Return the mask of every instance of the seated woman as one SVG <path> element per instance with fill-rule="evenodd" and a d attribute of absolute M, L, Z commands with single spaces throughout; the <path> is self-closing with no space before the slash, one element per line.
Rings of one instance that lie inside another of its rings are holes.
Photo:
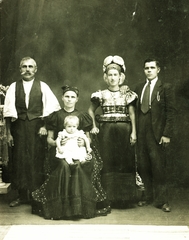
<path fill-rule="evenodd" d="M 59 131 L 62 131 L 64 119 L 70 115 L 77 116 L 79 119 L 79 124 L 78 129 L 84 131 L 89 138 L 89 132 L 92 127 L 92 120 L 88 113 L 79 112 L 75 107 L 78 100 L 79 92 L 77 88 L 66 86 L 62 87 L 63 91 L 62 100 L 65 106 L 60 110 L 51 114 L 46 120 L 46 126 L 48 130 L 48 134 L 47 141 L 50 147 L 49 152 L 49 156 L 54 170 L 50 174 L 48 178 L 41 187 L 32 193 L 32 197 L 36 203 L 41 203 L 41 212 L 37 212 L 46 219 L 68 219 L 77 217 L 82 218 L 92 218 L 96 216 L 96 203 L 102 201 L 106 198 L 104 191 L 101 186 L 99 174 L 102 164 L 101 160 L 95 147 L 91 145 L 93 149 L 91 153 L 92 159 L 85 164 L 81 164 L 79 160 L 75 168 L 70 168 L 70 166 L 65 159 L 60 159 L 55 157 L 56 153 L 56 140 Z M 80 146 L 85 142 L 81 139 L 77 141 Z M 62 140 L 63 146 L 66 142 L 66 138 Z M 36 213 L 34 208 L 32 213 Z"/>

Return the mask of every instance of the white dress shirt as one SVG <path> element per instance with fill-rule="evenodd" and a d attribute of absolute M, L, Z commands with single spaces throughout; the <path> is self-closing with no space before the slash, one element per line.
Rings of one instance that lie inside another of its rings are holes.
<path fill-rule="evenodd" d="M 25 94 L 25 99 L 26 107 L 28 110 L 29 100 L 30 93 L 34 80 L 34 79 L 30 81 L 26 81 L 22 80 L 23 82 L 23 86 Z"/>
<path fill-rule="evenodd" d="M 151 98 L 154 87 L 158 79 L 158 77 L 154 78 L 152 81 L 151 79 L 150 88 L 150 93 L 149 104 L 151 107 Z M 147 79 L 146 78 L 146 83 L 143 88 L 140 101 L 141 101 L 142 104 L 142 101 L 145 89 L 148 84 L 149 80 Z"/>
<path fill-rule="evenodd" d="M 40 81 L 41 88 L 42 94 L 43 109 L 43 113 L 41 117 L 45 117 L 52 113 L 52 112 L 57 111 L 61 109 L 60 105 L 56 97 L 48 85 L 44 82 Z M 18 118 L 17 110 L 16 112 L 15 100 L 16 82 L 13 82 L 8 89 L 5 97 L 4 108 L 4 117 L 11 117 L 13 122 L 14 121 Z M 26 94 L 27 95 L 25 99 L 26 101 L 26 106 L 28 106 L 29 102 L 29 93 L 30 93 L 33 82 L 33 79 L 29 85 L 27 81 L 26 85 L 24 80 L 23 82 L 24 90 Z"/>

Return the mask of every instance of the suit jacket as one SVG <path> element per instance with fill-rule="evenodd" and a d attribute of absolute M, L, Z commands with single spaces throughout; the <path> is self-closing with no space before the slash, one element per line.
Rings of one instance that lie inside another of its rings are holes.
<path fill-rule="evenodd" d="M 157 142 L 159 142 L 161 137 L 163 136 L 171 138 L 171 137 L 173 133 L 173 124 L 175 112 L 174 93 L 173 89 L 171 84 L 165 83 L 165 84 L 160 81 L 159 78 L 154 87 L 151 98 L 151 116 L 152 128 Z M 139 83 L 136 88 L 135 91 L 138 95 L 137 105 L 136 112 L 136 121 L 137 129 L 140 129 L 140 123 L 139 125 L 140 116 L 142 113 L 140 109 L 141 102 L 140 104 L 140 102 L 142 90 L 145 84 L 146 83 Z"/>

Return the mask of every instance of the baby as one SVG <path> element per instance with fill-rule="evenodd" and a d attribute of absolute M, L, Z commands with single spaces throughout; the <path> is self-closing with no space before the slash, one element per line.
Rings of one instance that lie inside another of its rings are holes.
<path fill-rule="evenodd" d="M 90 154 L 92 151 L 89 140 L 83 130 L 79 130 L 77 129 L 79 125 L 79 118 L 76 116 L 67 116 L 64 121 L 64 125 L 65 129 L 64 129 L 58 133 L 58 136 L 56 140 L 56 146 L 57 144 L 56 151 L 56 157 L 62 159 L 64 158 L 67 162 L 67 163 L 73 165 L 74 163 L 73 159 L 74 160 L 79 160 L 80 162 L 84 162 L 87 160 L 85 159 L 90 160 Z M 78 138 L 80 138 L 84 139 L 85 145 L 87 147 L 79 147 L 77 142 Z M 61 145 L 62 139 L 65 139 L 66 137 L 66 141 L 65 145 Z"/>

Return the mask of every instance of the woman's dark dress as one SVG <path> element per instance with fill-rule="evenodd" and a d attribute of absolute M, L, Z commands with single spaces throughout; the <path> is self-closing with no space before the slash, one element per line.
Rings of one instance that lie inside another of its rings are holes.
<path fill-rule="evenodd" d="M 51 147 L 49 151 L 49 156 L 50 160 L 57 164 L 53 166 L 54 170 L 50 174 L 48 178 L 40 188 L 32 193 L 33 199 L 37 202 L 42 203 L 42 213 L 45 219 L 62 219 L 66 218 L 75 217 L 91 218 L 95 216 L 96 210 L 96 202 L 101 201 L 105 199 L 105 194 L 100 184 L 99 180 L 100 180 L 99 176 L 100 168 L 102 167 L 102 163 L 100 157 L 95 153 L 97 150 L 95 146 L 91 146 L 95 148 L 93 148 L 92 157 L 93 157 L 91 161 L 84 164 L 79 163 L 75 168 L 70 168 L 69 164 L 63 159 L 59 159 L 55 158 L 55 147 Z M 63 126 L 63 122 L 66 116 L 71 115 L 75 115 L 80 119 L 80 123 L 79 128 L 86 132 L 90 130 L 92 125 L 92 119 L 87 113 L 83 113 L 76 110 L 70 113 L 66 112 L 63 108 L 61 110 L 50 115 L 46 120 L 46 125 L 48 130 L 54 130 L 54 135 L 55 140 L 59 131 L 62 131 Z"/>
<path fill-rule="evenodd" d="M 102 185 L 107 194 L 107 199 L 112 202 L 127 201 L 129 202 L 134 200 L 136 196 L 135 175 L 135 165 L 134 148 L 130 144 L 131 124 L 128 112 L 128 105 L 133 103 L 137 97 L 135 93 L 130 91 L 123 95 L 120 91 L 112 92 L 107 89 L 107 90 L 100 91 L 93 93 L 91 97 L 91 101 L 97 106 L 101 106 L 102 110 L 102 115 L 96 117 L 96 119 L 99 123 L 99 128 L 100 130 L 98 135 L 100 155 L 101 155 L 103 161 L 102 178 Z"/>

